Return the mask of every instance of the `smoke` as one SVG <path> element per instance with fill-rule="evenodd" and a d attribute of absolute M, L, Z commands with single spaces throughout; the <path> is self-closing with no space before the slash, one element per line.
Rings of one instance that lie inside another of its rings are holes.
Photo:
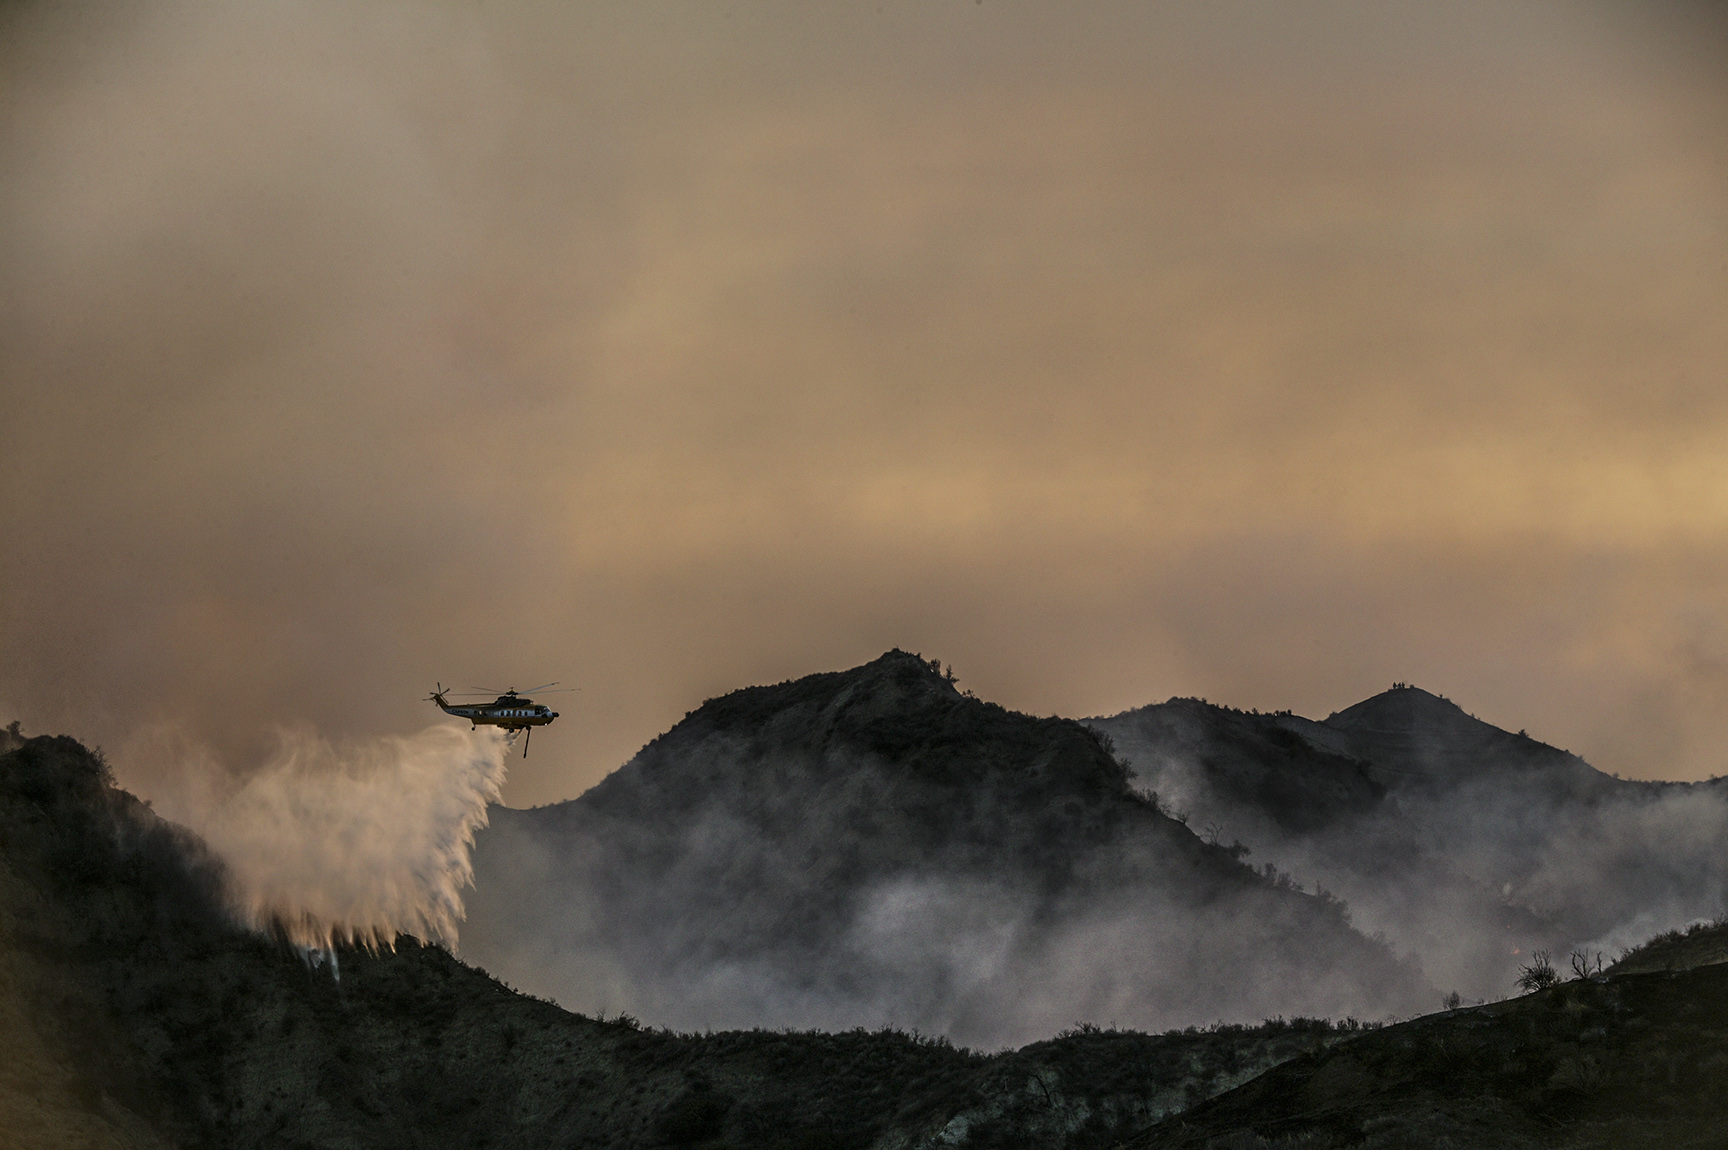
<path fill-rule="evenodd" d="M 1104 792 L 1043 798 L 1028 783 L 1049 768 L 1051 750 L 991 730 L 972 708 L 871 686 L 860 668 L 834 687 L 800 681 L 804 710 L 772 714 L 751 734 L 738 734 L 750 703 L 714 704 L 727 733 L 709 735 L 705 708 L 582 800 L 537 811 L 500 811 L 476 848 L 476 887 L 464 954 L 524 989 L 589 1013 L 628 1013 L 674 1028 L 908 1026 L 983 1047 L 1025 1043 L 1082 1020 L 1147 1029 L 1288 1015 L 1373 1018 L 1437 1010 L 1444 989 L 1474 1000 L 1504 999 L 1534 949 L 1615 956 L 1654 934 L 1728 911 L 1728 786 L 1613 781 L 1559 750 L 1485 726 L 1425 692 L 1393 693 L 1431 706 L 1430 723 L 1392 730 L 1385 715 L 1348 730 L 1287 716 L 1253 716 L 1188 702 L 1091 723 L 1109 730 L 1141 776 L 1199 835 L 1248 844 L 1272 884 L 1229 885 L 1174 845 L 1193 838 L 1112 840 L 1087 824 Z M 910 747 L 942 746 L 891 759 L 845 749 L 861 714 Z M 973 777 L 944 756 L 970 753 L 989 764 Z M 960 774 L 969 781 L 952 793 L 933 782 Z M 1352 933 L 1335 916 L 1339 897 L 1348 904 Z"/>
<path fill-rule="evenodd" d="M 1673 786 L 1575 805 L 1537 802 L 1490 787 L 1468 788 L 1429 801 L 1401 803 L 1410 824 L 1421 828 L 1422 857 L 1366 858 L 1392 836 L 1356 824 L 1347 832 L 1294 839 L 1280 835 L 1257 836 L 1242 815 L 1223 814 L 1220 821 L 1255 847 L 1255 857 L 1276 861 L 1304 881 L 1322 883 L 1346 898 L 1360 927 L 1392 936 L 1401 951 L 1418 956 L 1434 982 L 1479 1000 L 1508 994 L 1518 965 L 1540 947 L 1563 956 L 1573 950 L 1602 954 L 1608 960 L 1664 931 L 1728 913 L 1728 865 L 1720 846 L 1728 837 L 1728 794 L 1703 784 Z"/>
<path fill-rule="evenodd" d="M 1008 715 L 934 685 L 916 702 L 853 673 L 849 688 L 809 686 L 805 711 L 776 714 L 749 736 L 701 735 L 702 719 L 672 732 L 582 800 L 536 811 L 498 811 L 476 848 L 476 883 L 462 953 L 519 988 L 587 1013 L 626 1013 L 676 1028 L 906 1026 L 981 1047 L 1025 1044 L 1083 1020 L 1148 1030 L 1285 1015 L 1380 1017 L 1434 1010 L 1440 997 L 1417 970 L 1349 928 L 1325 900 L 1250 879 L 1220 853 L 1087 774 L 1089 740 L 1063 745 L 1063 724 Z M 913 746 L 941 748 L 891 757 L 858 749 L 858 724 L 872 725 Z"/>
<path fill-rule="evenodd" d="M 504 780 L 507 739 L 493 727 L 470 731 L 448 723 L 405 737 L 332 742 L 303 727 L 279 730 L 277 747 L 265 763 L 240 779 L 180 746 L 179 788 L 154 800 L 157 812 L 198 832 L 227 866 L 232 913 L 248 929 L 282 936 L 307 952 L 332 953 L 337 944 L 388 948 L 400 933 L 454 947 L 464 913 L 463 890 L 472 880 L 470 853 L 476 831 L 486 825 L 488 805 L 497 801 Z M 180 741 L 157 732 L 158 754 Z"/>
<path fill-rule="evenodd" d="M 1728 784 L 1635 782 L 1611 779 L 1564 752 L 1487 726 L 1422 691 L 1403 691 L 1362 705 L 1381 707 L 1372 730 L 1333 726 L 1287 716 L 1250 716 L 1186 699 L 1094 721 L 1135 764 L 1139 784 L 1158 792 L 1207 836 L 1249 846 L 1251 861 L 1270 862 L 1302 882 L 1322 885 L 1348 902 L 1358 928 L 1387 935 L 1402 954 L 1414 956 L 1434 983 L 1476 1000 L 1502 997 L 1532 950 L 1601 952 L 1608 961 L 1655 934 L 1728 913 Z M 1396 700 L 1421 701 L 1426 720 L 1402 726 L 1390 714 Z M 1386 787 L 1345 789 L 1358 773 Z"/>
<path fill-rule="evenodd" d="M 1717 783 L 1626 786 L 1625 790 L 1587 803 L 1508 797 L 1505 789 L 1476 786 L 1410 811 L 1430 829 L 1434 841 L 1452 844 L 1451 863 L 1501 892 L 1507 901 L 1526 906 L 1564 929 L 1567 946 L 1613 956 L 1657 933 L 1728 914 L 1728 859 L 1720 848 L 1728 838 L 1728 789 Z M 1463 923 L 1443 923 L 1441 929 L 1460 930 Z"/>

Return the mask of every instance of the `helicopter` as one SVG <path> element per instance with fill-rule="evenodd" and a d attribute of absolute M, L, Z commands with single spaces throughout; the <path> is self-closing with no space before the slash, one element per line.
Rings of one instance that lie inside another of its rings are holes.
<path fill-rule="evenodd" d="M 498 726 L 513 735 L 521 731 L 529 732 L 524 741 L 524 758 L 526 758 L 532 730 L 535 726 L 547 725 L 559 717 L 559 713 L 525 696 L 531 692 L 544 692 L 559 685 L 555 681 L 521 692 L 513 688 L 500 693 L 492 689 L 474 688 L 465 692 L 452 692 L 438 684 L 429 699 L 447 714 L 469 719 L 472 729 L 480 725 Z M 498 695 L 492 703 L 458 703 L 452 706 L 445 697 L 449 694 L 466 695 Z M 547 693 L 562 693 L 572 688 Z"/>

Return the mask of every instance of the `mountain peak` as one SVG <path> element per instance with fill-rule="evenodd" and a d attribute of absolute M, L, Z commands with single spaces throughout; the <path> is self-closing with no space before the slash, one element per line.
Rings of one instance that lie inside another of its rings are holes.
<path fill-rule="evenodd" d="M 1541 742 L 1521 732 L 1513 734 L 1469 714 L 1449 699 L 1406 684 L 1396 684 L 1393 688 L 1331 715 L 1320 725 L 1348 736 L 1352 753 L 1375 764 L 1377 770 L 1409 780 L 1421 779 L 1442 787 L 1488 774 L 1511 772 L 1538 786 L 1560 789 L 1577 797 L 1613 788 L 1616 784 L 1573 754 Z"/>
<path fill-rule="evenodd" d="M 707 700 L 685 720 L 713 730 L 752 729 L 789 710 L 854 708 L 859 705 L 900 706 L 950 702 L 959 697 L 951 671 L 942 672 L 940 660 L 926 660 L 920 655 L 894 648 L 872 661 L 847 670 L 814 674 L 770 685 L 747 687 Z"/>
<path fill-rule="evenodd" d="M 1397 683 L 1390 689 L 1329 716 L 1324 721 L 1326 725 L 1343 730 L 1365 730 L 1406 733 L 1421 730 L 1448 729 L 1473 724 L 1488 727 L 1445 697 L 1408 684 Z"/>
<path fill-rule="evenodd" d="M 851 773 L 868 762 L 917 776 L 926 783 L 972 788 L 992 780 L 1015 791 L 1053 786 L 1098 798 L 1130 799 L 1129 773 L 1089 729 L 1074 720 L 1024 715 L 962 693 L 939 661 L 895 648 L 869 662 L 846 670 L 814 674 L 776 684 L 743 688 L 706 701 L 576 802 L 600 809 L 646 802 L 643 785 L 674 791 L 658 800 L 677 804 L 707 801 L 707 790 L 724 776 L 748 777 L 764 762 L 813 764 L 825 761 L 824 775 Z M 711 773 L 718 739 L 726 745 L 727 771 Z"/>
<path fill-rule="evenodd" d="M 1133 783 L 1107 738 L 1075 720 L 1022 714 L 960 692 L 938 662 L 893 649 L 867 664 L 711 698 L 582 797 L 552 808 L 496 814 L 475 852 L 475 889 L 463 935 L 464 951 L 547 992 L 592 1002 L 595 969 L 609 969 L 634 1008 L 680 1027 L 907 1021 L 972 1041 L 998 1043 L 1059 1025 L 1076 1003 L 1135 1003 L 1136 1016 L 1159 1022 L 1257 1012 L 1286 986 L 1302 986 L 1302 1012 L 1403 1010 L 1436 991 L 1386 946 L 1353 930 L 1337 902 L 1300 891 L 1287 876 L 1247 867 L 1239 850 L 1204 839 Z M 523 938 L 567 956 L 543 970 L 515 964 Z M 1216 978 L 1219 969 L 1244 970 L 1254 998 Z M 544 921 L 549 906 L 578 909 Z M 1274 924 L 1242 932 L 1244 920 Z"/>

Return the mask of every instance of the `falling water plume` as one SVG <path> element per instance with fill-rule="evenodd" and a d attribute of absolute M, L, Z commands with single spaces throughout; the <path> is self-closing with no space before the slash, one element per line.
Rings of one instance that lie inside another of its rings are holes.
<path fill-rule="evenodd" d="M 472 881 L 470 854 L 475 832 L 487 823 L 487 805 L 498 800 L 505 772 L 506 741 L 495 729 L 473 731 L 442 724 L 415 735 L 336 745 L 308 730 L 285 730 L 272 760 L 190 820 L 229 867 L 232 913 L 249 929 L 286 938 L 314 965 L 334 961 L 338 944 L 387 949 L 400 934 L 454 946 L 463 912 L 462 889 Z"/>

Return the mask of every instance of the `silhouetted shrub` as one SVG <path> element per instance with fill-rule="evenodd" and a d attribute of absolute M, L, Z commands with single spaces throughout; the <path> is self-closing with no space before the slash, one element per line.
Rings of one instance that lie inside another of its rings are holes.
<path fill-rule="evenodd" d="M 1550 952 L 1543 950 L 1538 950 L 1532 953 L 1532 962 L 1526 966 L 1521 966 L 1517 982 L 1518 987 L 1527 993 L 1547 989 L 1559 983 L 1560 976 L 1552 964 Z"/>

